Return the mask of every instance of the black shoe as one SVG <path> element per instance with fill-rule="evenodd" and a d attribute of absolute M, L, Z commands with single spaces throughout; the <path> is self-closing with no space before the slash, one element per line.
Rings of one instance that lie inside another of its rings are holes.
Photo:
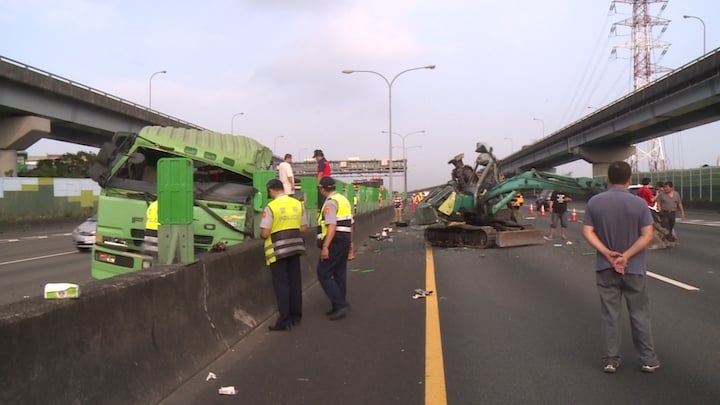
<path fill-rule="evenodd" d="M 328 316 L 335 312 L 337 310 L 334 308 L 332 308 L 324 313 L 326 314 L 324 315 Z"/>
<path fill-rule="evenodd" d="M 299 326 L 301 324 L 301 320 L 299 319 L 294 319 L 296 320 L 292 320 L 291 323 L 292 326 Z"/>
<path fill-rule="evenodd" d="M 342 318 L 346 316 L 348 311 L 347 307 L 344 307 L 337 309 L 329 314 L 328 317 L 331 320 L 337 320 Z"/>
<path fill-rule="evenodd" d="M 290 325 L 283 326 L 273 325 L 272 325 L 268 327 L 269 332 L 270 331 L 290 331 L 291 327 Z"/>

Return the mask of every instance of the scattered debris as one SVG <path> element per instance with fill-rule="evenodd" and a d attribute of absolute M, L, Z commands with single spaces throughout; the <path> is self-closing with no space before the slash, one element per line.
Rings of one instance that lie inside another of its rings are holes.
<path fill-rule="evenodd" d="M 238 393 L 237 392 L 234 386 L 224 386 L 219 388 L 218 393 L 221 395 L 235 395 Z"/>
<path fill-rule="evenodd" d="M 78 298 L 80 294 L 80 289 L 79 285 L 71 283 L 47 283 L 44 288 L 44 299 L 57 299 Z"/>
<path fill-rule="evenodd" d="M 566 245 L 573 245 L 573 242 L 569 240 L 567 240 L 566 243 Z"/>
<path fill-rule="evenodd" d="M 214 380 L 218 378 L 216 376 L 213 372 L 209 372 L 209 373 L 206 378 L 206 381 Z"/>
<path fill-rule="evenodd" d="M 415 289 L 412 298 L 413 299 L 425 298 L 427 296 L 432 294 L 434 292 L 430 290 L 419 289 Z"/>
<path fill-rule="evenodd" d="M 212 252 L 221 252 L 226 250 L 226 244 L 222 242 L 218 242 L 214 244 L 213 244 L 210 250 Z"/>
<path fill-rule="evenodd" d="M 309 382 L 311 380 L 308 378 L 304 378 L 301 377 L 297 378 L 297 381 L 305 382 Z"/>
<path fill-rule="evenodd" d="M 562 247 L 562 244 L 558 243 L 554 243 L 553 246 L 556 247 Z"/>
<path fill-rule="evenodd" d="M 597 253 L 593 252 L 582 252 L 581 255 L 584 256 L 593 256 Z"/>

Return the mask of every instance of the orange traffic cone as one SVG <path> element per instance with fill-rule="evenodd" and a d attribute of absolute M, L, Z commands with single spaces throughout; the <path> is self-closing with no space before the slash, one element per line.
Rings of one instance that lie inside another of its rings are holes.
<path fill-rule="evenodd" d="M 530 204 L 529 207 L 529 215 L 533 215 L 534 213 L 534 204 Z"/>
<path fill-rule="evenodd" d="M 544 217 L 546 214 L 544 206 L 544 204 L 541 205 L 540 215 Z"/>
<path fill-rule="evenodd" d="M 573 222 L 577 222 L 577 213 L 575 208 L 573 208 L 570 219 Z"/>

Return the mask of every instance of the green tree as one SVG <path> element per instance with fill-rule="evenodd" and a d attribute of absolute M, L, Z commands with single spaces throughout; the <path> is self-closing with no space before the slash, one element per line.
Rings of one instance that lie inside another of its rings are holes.
<path fill-rule="evenodd" d="M 56 159 L 45 159 L 38 161 L 36 168 L 19 172 L 17 176 L 24 177 L 51 177 L 74 178 L 85 178 L 89 177 L 87 173 L 88 170 L 96 160 L 96 153 L 81 151 L 76 154 L 70 153 L 66 153 Z"/>

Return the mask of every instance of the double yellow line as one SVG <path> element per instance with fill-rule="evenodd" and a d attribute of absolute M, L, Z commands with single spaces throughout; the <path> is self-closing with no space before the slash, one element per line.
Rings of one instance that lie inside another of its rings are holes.
<path fill-rule="evenodd" d="M 447 400 L 441 335 L 439 313 L 439 305 L 438 301 L 439 297 L 436 286 L 434 262 L 432 252 L 432 248 L 430 244 L 426 244 L 426 290 L 434 293 L 425 297 L 426 306 L 426 324 L 425 347 L 425 405 L 440 405 L 447 404 Z"/>

